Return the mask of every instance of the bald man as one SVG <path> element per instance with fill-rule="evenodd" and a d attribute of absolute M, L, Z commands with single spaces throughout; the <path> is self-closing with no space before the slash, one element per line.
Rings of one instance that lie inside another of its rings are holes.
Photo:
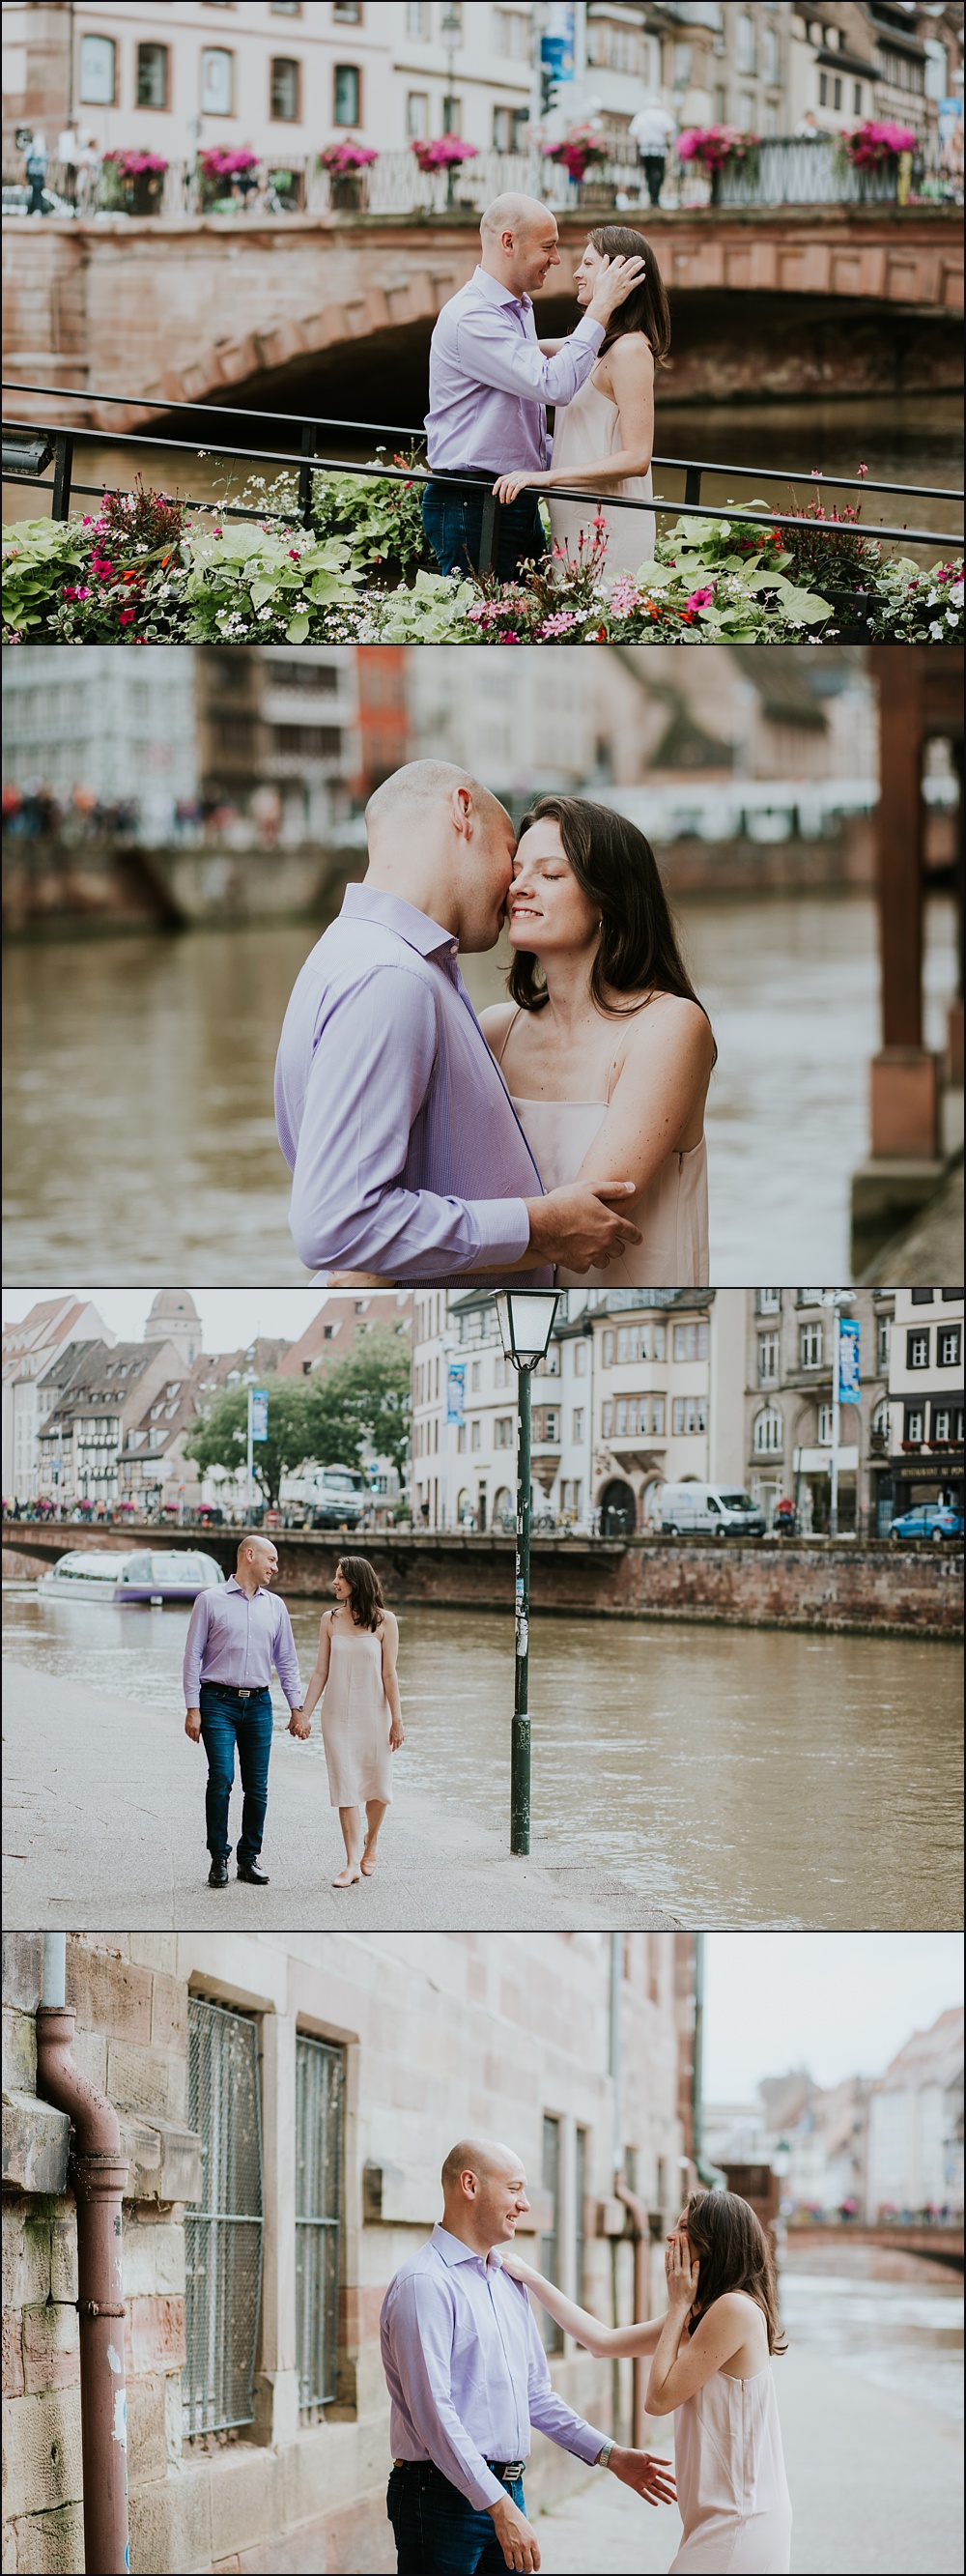
<path fill-rule="evenodd" d="M 481 217 L 481 260 L 471 280 L 443 307 L 431 340 L 427 459 L 433 478 L 424 493 L 423 516 L 427 537 L 445 574 L 479 566 L 484 497 L 496 478 L 513 470 L 544 471 L 550 459 L 545 405 L 570 403 L 589 375 L 602 344 L 610 315 L 630 290 L 643 264 L 638 260 L 607 262 L 599 269 L 594 294 L 571 336 L 547 356 L 538 343 L 532 300 L 560 260 L 557 222 L 551 210 L 531 197 L 507 194 L 497 199 Z M 534 494 L 524 492 L 500 514 L 495 572 L 501 582 L 514 579 L 521 561 L 547 551 Z M 480 478 L 477 489 L 447 479 L 468 474 Z"/>
<path fill-rule="evenodd" d="M 383 2305 L 380 2328 L 383 2365 L 391 2400 L 390 2438 L 394 2457 L 386 2505 L 395 2534 L 398 2576 L 502 2576 L 502 2570 L 538 2571 L 540 2547 L 525 2514 L 523 2480 L 533 2426 L 588 2465 L 606 2467 L 651 2503 L 674 2500 L 666 2462 L 616 2445 L 567 2406 L 552 2387 L 546 2354 L 523 2287 L 503 2269 L 498 2248 L 513 2244 L 517 2224 L 529 2211 L 524 2169 L 513 2151 L 494 2140 L 463 2139 L 449 2152 L 442 2169 L 444 2213 L 428 2241 L 396 2272 Z"/>
<path fill-rule="evenodd" d="M 634 1193 L 629 1180 L 571 1185 L 546 1194 L 504 1082 L 481 1030 L 459 971 L 458 950 L 484 951 L 496 944 L 511 879 L 515 837 L 509 814 L 487 790 L 454 764 L 428 760 L 409 764 L 381 785 L 366 808 L 370 856 L 366 879 L 346 889 L 341 913 L 317 943 L 300 972 L 285 1015 L 275 1071 L 278 1138 L 293 1175 L 290 1223 L 297 1249 L 308 1268 L 360 1274 L 377 1282 L 497 1285 L 519 1270 L 523 1285 L 551 1285 L 555 1263 L 581 1272 L 641 1238 L 620 1209 Z"/>

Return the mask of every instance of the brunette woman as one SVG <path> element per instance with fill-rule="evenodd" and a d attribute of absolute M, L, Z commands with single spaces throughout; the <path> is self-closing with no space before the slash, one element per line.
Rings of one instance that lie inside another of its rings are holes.
<path fill-rule="evenodd" d="M 340 1559 L 333 1582 L 336 1605 L 322 1617 L 317 1661 L 304 1699 L 303 1718 L 306 1722 L 321 1698 L 321 1725 L 332 1805 L 338 1806 L 346 1859 L 332 1884 L 344 1888 L 374 1873 L 379 1830 L 392 1795 L 392 1755 L 404 1742 L 397 1675 L 398 1622 L 385 1605 L 375 1570 L 365 1557 L 347 1556 Z M 366 1808 L 365 1836 L 360 1810 Z"/>

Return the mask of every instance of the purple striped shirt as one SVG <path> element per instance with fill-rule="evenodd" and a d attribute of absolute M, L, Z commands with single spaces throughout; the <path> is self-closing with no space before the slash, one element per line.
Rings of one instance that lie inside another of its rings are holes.
<path fill-rule="evenodd" d="M 342 912 L 319 939 L 296 980 L 284 1021 L 276 1066 L 275 1102 L 279 1141 L 294 1178 L 289 1222 L 296 1246 L 308 1268 L 370 1271 L 391 1281 L 444 1284 L 469 1270 L 496 1283 L 528 1248 L 529 1222 L 524 1200 L 542 1195 L 542 1183 L 504 1083 L 480 1029 L 458 967 L 456 938 L 399 896 L 355 883 L 346 889 Z M 527 1284 L 552 1284 L 553 1269 L 536 1267 L 526 1273 Z"/>
<path fill-rule="evenodd" d="M 514 470 L 542 471 L 550 461 L 545 404 L 565 405 L 572 401 L 590 373 L 605 337 L 605 326 L 585 314 L 560 351 L 548 359 L 540 351 L 532 302 L 527 295 L 518 298 L 480 266 L 469 281 L 444 306 L 435 325 L 430 346 L 430 393 L 426 427 L 429 470 L 452 471 L 467 467 L 501 474 Z"/>
<path fill-rule="evenodd" d="M 507 2492 L 486 2464 L 529 2459 L 531 2425 L 589 2465 L 595 2462 L 606 2437 L 577 2415 L 553 2389 L 545 2351 L 523 2286 L 505 2273 L 495 2248 L 485 2260 L 437 2223 L 431 2238 L 397 2271 L 384 2300 L 380 2324 L 383 2366 L 391 2399 L 390 2440 L 394 2458 L 432 2462 L 477 2510 L 485 2510 Z"/>

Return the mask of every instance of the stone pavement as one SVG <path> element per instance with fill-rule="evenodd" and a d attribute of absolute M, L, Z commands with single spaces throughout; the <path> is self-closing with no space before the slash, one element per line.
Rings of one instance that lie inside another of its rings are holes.
<path fill-rule="evenodd" d="M 64 1677 L 51 1678 L 11 1661 L 4 1671 L 4 1870 L 7 1924 L 16 1928 L 161 1929 L 472 1929 L 675 1928 L 671 1919 L 608 1873 L 568 1862 L 548 1847 L 526 1862 L 508 1857 L 506 1834 L 459 1812 L 401 1793 L 385 1822 L 376 1877 L 343 1892 L 331 1888 L 331 1876 L 342 1865 L 341 1837 L 321 1764 L 310 1765 L 284 1730 L 273 1743 L 264 1862 L 271 1879 L 264 1891 L 232 1879 L 223 1892 L 208 1889 L 204 1829 L 205 1754 L 184 1736 L 182 1712 L 173 1694 L 171 1715 L 109 1697 Z M 236 1784 L 231 1819 L 235 1839 L 240 1826 L 240 1794 Z"/>
<path fill-rule="evenodd" d="M 791 2565 L 793 2576 L 942 2576 L 958 2576 L 962 2569 L 961 2426 L 916 2397 L 914 2380 L 906 2396 L 885 2376 L 878 2387 L 849 2363 L 794 2345 L 775 2366 L 785 2454 L 794 2515 Z M 654 2576 L 671 2565 L 680 2537 L 680 2522 L 673 2508 L 647 2508 L 613 2478 L 598 2478 L 536 2519 L 544 2576 Z M 663 2447 L 658 2425 L 652 2447 Z"/>

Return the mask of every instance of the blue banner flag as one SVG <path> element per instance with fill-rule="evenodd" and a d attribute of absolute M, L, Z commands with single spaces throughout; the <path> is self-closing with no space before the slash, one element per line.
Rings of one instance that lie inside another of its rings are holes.
<path fill-rule="evenodd" d="M 838 1398 L 841 1403 L 858 1403 L 860 1399 L 860 1324 L 857 1318 L 839 1318 L 839 1379 Z"/>
<path fill-rule="evenodd" d="M 451 1363 L 448 1371 L 447 1422 L 461 1424 L 464 1419 L 465 1387 L 465 1365 Z"/>
<path fill-rule="evenodd" d="M 253 1388 L 250 1392 L 251 1424 L 251 1437 L 253 1442 L 265 1442 L 268 1438 L 268 1390 Z"/>

